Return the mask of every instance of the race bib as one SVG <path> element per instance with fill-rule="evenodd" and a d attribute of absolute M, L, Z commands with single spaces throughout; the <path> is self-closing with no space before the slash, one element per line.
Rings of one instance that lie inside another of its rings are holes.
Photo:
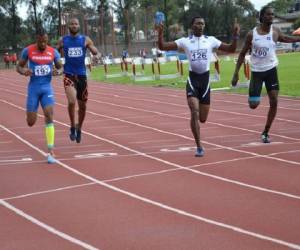
<path fill-rule="evenodd" d="M 51 73 L 51 69 L 49 65 L 38 65 L 34 67 L 34 72 L 35 76 L 45 76 Z"/>
<path fill-rule="evenodd" d="M 269 51 L 269 48 L 265 47 L 254 47 L 253 50 L 252 55 L 253 53 L 253 56 L 257 57 L 262 58 L 267 56 Z"/>
<path fill-rule="evenodd" d="M 192 50 L 191 53 L 191 61 L 196 61 L 207 60 L 207 49 L 199 49 L 197 50 Z"/>
<path fill-rule="evenodd" d="M 77 47 L 75 48 L 68 48 L 68 56 L 71 57 L 81 57 L 83 54 L 82 47 Z"/>

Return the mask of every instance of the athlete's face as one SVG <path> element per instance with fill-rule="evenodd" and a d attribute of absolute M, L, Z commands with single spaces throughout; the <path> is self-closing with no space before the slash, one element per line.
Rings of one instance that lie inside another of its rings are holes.
<path fill-rule="evenodd" d="M 37 38 L 37 46 L 40 51 L 44 51 L 45 50 L 48 43 L 48 35 L 46 34 L 44 35 L 38 35 Z"/>
<path fill-rule="evenodd" d="M 273 22 L 274 16 L 274 12 L 272 8 L 268 8 L 268 10 L 267 8 L 262 18 L 262 22 L 266 24 L 271 25 Z"/>
<path fill-rule="evenodd" d="M 69 26 L 69 30 L 72 35 L 76 35 L 79 31 L 80 29 L 80 25 L 78 19 L 72 19 L 70 22 Z"/>
<path fill-rule="evenodd" d="M 192 27 L 193 34 L 196 36 L 201 36 L 203 33 L 203 31 L 205 27 L 205 22 L 203 18 L 196 18 L 193 23 L 191 29 Z"/>

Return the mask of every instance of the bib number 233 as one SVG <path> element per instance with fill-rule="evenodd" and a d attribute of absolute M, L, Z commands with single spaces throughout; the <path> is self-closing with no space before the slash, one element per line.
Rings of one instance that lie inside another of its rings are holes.
<path fill-rule="evenodd" d="M 81 57 L 83 54 L 82 48 L 80 47 L 76 48 L 69 48 L 68 51 L 68 56 L 71 57 Z"/>

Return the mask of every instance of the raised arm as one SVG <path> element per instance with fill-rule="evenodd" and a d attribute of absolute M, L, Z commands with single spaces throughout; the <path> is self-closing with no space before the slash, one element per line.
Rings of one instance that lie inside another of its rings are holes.
<path fill-rule="evenodd" d="M 235 52 L 237 45 L 237 40 L 239 39 L 240 27 L 238 23 L 236 17 L 235 20 L 233 28 L 232 40 L 231 44 L 222 43 L 218 49 L 223 51 L 232 53 Z"/>
<path fill-rule="evenodd" d="M 161 50 L 166 50 L 164 51 L 173 50 L 178 50 L 178 47 L 176 43 L 174 42 L 164 42 L 163 39 L 163 24 L 158 24 L 160 25 L 156 25 L 155 28 L 157 30 L 158 34 L 158 48 Z"/>
<path fill-rule="evenodd" d="M 232 86 L 236 86 L 236 85 L 238 81 L 238 75 L 240 68 L 243 63 L 245 59 L 245 57 L 250 48 L 251 48 L 253 35 L 252 31 L 251 31 L 247 34 L 246 39 L 244 45 L 239 55 L 236 65 L 232 80 Z"/>
<path fill-rule="evenodd" d="M 279 29 L 274 27 L 278 33 L 278 40 L 279 42 L 288 43 L 300 42 L 300 36 L 288 36 L 282 33 Z"/>

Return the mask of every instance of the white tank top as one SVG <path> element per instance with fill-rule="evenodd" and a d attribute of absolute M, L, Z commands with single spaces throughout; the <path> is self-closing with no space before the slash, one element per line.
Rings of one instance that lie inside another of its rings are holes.
<path fill-rule="evenodd" d="M 221 41 L 212 36 L 208 36 L 202 35 L 201 37 L 197 37 L 193 36 L 181 38 L 175 41 L 179 49 L 183 49 L 189 61 L 189 70 L 194 72 L 200 74 L 204 73 L 208 71 L 210 67 L 210 63 L 212 59 L 213 50 L 219 48 L 221 44 Z"/>
<path fill-rule="evenodd" d="M 273 40 L 273 28 L 271 25 L 270 31 L 268 34 L 262 35 L 258 34 L 256 26 L 253 30 L 252 48 L 251 52 L 250 63 L 251 67 L 251 71 L 256 72 L 263 72 L 271 69 L 277 66 L 278 64 L 278 60 L 276 54 L 276 44 Z"/>

